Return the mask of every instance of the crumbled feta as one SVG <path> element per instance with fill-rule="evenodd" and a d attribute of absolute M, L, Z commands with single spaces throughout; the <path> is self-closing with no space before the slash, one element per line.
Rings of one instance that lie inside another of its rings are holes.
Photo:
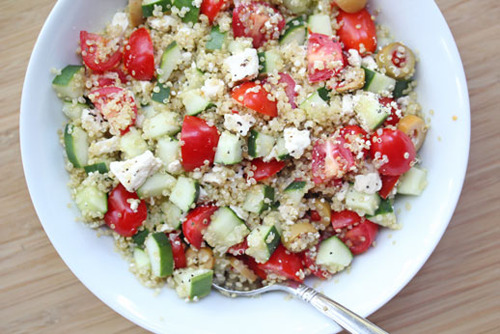
<path fill-rule="evenodd" d="M 236 54 L 225 59 L 225 63 L 229 69 L 231 76 L 231 80 L 235 82 L 243 80 L 250 80 L 258 76 L 259 70 L 259 61 L 258 57 L 257 50 L 253 48 L 247 48 L 242 51 Z"/>
<path fill-rule="evenodd" d="M 224 117 L 225 121 L 224 122 L 224 127 L 228 130 L 239 134 L 243 136 L 246 136 L 251 127 L 255 124 L 256 121 L 254 117 L 248 114 L 244 115 L 235 114 L 231 113 L 232 114 L 225 114 Z"/>
<path fill-rule="evenodd" d="M 89 153 L 96 156 L 103 154 L 110 153 L 117 151 L 120 149 L 120 137 L 116 136 L 113 136 L 113 137 L 99 141 L 91 143 L 89 149 Z"/>
<path fill-rule="evenodd" d="M 354 101 L 353 96 L 349 94 L 345 94 L 342 98 L 342 110 L 343 114 L 349 114 L 353 112 L 354 108 Z"/>
<path fill-rule="evenodd" d="M 375 173 L 369 173 L 365 175 L 359 175 L 355 176 L 354 190 L 361 192 L 368 194 L 373 194 L 380 190 L 382 186 L 382 182 L 380 177 L 378 173 L 374 172 Z"/>
<path fill-rule="evenodd" d="M 137 212 L 138 207 L 140 203 L 140 200 L 138 199 L 130 198 L 126 200 L 129 203 L 130 207 L 133 212 Z"/>
<path fill-rule="evenodd" d="M 284 130 L 285 148 L 287 149 L 291 156 L 297 159 L 303 155 L 305 149 L 311 144 L 310 135 L 310 130 L 303 130 L 301 131 L 295 128 L 291 127 L 289 128 L 285 128 Z"/>
<path fill-rule="evenodd" d="M 177 22 L 172 16 L 168 15 L 163 15 L 162 17 L 158 18 L 157 17 L 149 19 L 148 22 L 150 27 L 157 30 L 166 32 L 167 31 L 172 27 L 176 25 L 178 23 Z"/>
<path fill-rule="evenodd" d="M 374 71 L 377 69 L 377 65 L 373 57 L 371 56 L 367 56 L 363 58 L 362 59 L 362 66 L 369 69 Z"/>
<path fill-rule="evenodd" d="M 94 136 L 101 132 L 101 133 L 107 131 L 108 123 L 104 121 L 102 115 L 95 110 L 91 109 L 83 109 L 81 116 L 81 124 L 83 129 L 87 131 L 90 136 Z"/>
<path fill-rule="evenodd" d="M 203 187 L 200 187 L 199 190 L 199 199 L 200 201 L 204 201 L 209 199 L 208 194 L 206 191 Z"/>
<path fill-rule="evenodd" d="M 167 171 L 172 174 L 176 174 L 182 171 L 182 165 L 180 161 L 180 160 L 177 159 L 169 163 L 167 167 Z"/>
<path fill-rule="evenodd" d="M 214 184 L 221 185 L 226 181 L 226 179 L 223 174 L 215 172 L 209 172 L 211 173 L 206 173 L 203 177 L 203 182 L 208 183 Z"/>
<path fill-rule="evenodd" d="M 359 54 L 358 50 L 354 49 L 349 49 L 348 52 L 349 53 L 348 60 L 349 65 L 356 67 L 360 67 L 362 63 L 362 59 L 360 55 Z"/>
<path fill-rule="evenodd" d="M 130 192 L 134 192 L 145 182 L 147 178 L 158 170 L 162 165 L 162 161 L 154 156 L 152 152 L 148 150 L 142 154 L 129 160 L 111 162 L 110 167 L 111 172 L 115 175 L 123 186 Z"/>
<path fill-rule="evenodd" d="M 219 95 L 223 94 L 224 90 L 224 86 L 225 86 L 223 81 L 219 79 L 207 79 L 204 84 L 204 85 L 201 89 L 202 93 L 207 97 L 210 98 L 214 98 L 218 96 Z"/>
<path fill-rule="evenodd" d="M 120 35 L 124 33 L 128 27 L 129 23 L 129 21 L 127 13 L 121 12 L 117 12 L 113 17 L 111 24 L 113 26 L 119 27 L 120 29 Z"/>

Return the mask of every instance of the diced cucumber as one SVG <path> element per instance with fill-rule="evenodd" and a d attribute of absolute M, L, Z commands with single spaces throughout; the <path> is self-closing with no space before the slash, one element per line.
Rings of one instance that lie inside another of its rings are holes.
<path fill-rule="evenodd" d="M 151 118 L 144 121 L 143 127 L 144 137 L 150 139 L 154 139 L 166 135 L 173 135 L 179 132 L 181 128 L 179 115 L 174 112 L 164 111 Z"/>
<path fill-rule="evenodd" d="M 175 230 L 179 228 L 181 224 L 181 222 L 183 215 L 182 211 L 175 205 L 170 201 L 166 201 L 159 205 L 161 210 L 164 214 L 165 218 L 165 223 L 172 229 L 170 230 Z"/>
<path fill-rule="evenodd" d="M 138 270 L 147 270 L 151 268 L 151 263 L 148 255 L 145 251 L 140 248 L 136 247 L 135 249 L 134 247 L 134 261 Z"/>
<path fill-rule="evenodd" d="M 217 163 L 228 165 L 236 164 L 242 161 L 242 142 L 239 136 L 232 134 L 228 131 L 224 131 L 220 136 L 214 160 L 216 164 Z"/>
<path fill-rule="evenodd" d="M 124 159 L 130 159 L 142 154 L 143 153 L 148 150 L 148 146 L 146 142 L 142 137 L 140 132 L 136 128 L 131 128 L 128 132 L 121 137 L 120 142 L 120 151 L 122 151 L 124 155 Z"/>
<path fill-rule="evenodd" d="M 275 195 L 274 187 L 273 189 L 271 186 L 261 184 L 258 184 L 251 187 L 247 192 L 245 200 L 243 205 L 243 209 L 247 211 L 259 214 L 263 212 L 269 208 L 274 201 Z"/>
<path fill-rule="evenodd" d="M 171 0 L 143 0 L 142 3 L 142 8 L 143 16 L 146 17 L 153 16 L 154 7 L 156 6 L 160 6 L 162 7 L 162 11 L 165 12 L 171 9 Z"/>
<path fill-rule="evenodd" d="M 281 161 L 284 160 L 289 159 L 290 157 L 289 151 L 287 150 L 285 145 L 285 141 L 284 137 L 279 137 L 276 141 L 275 147 L 273 149 L 276 153 L 277 160 Z"/>
<path fill-rule="evenodd" d="M 151 118 L 158 114 L 159 113 L 157 109 L 159 108 L 155 108 L 155 103 L 152 104 L 143 106 L 141 106 L 141 112 L 145 119 Z"/>
<path fill-rule="evenodd" d="M 329 272 L 334 273 L 342 270 L 346 267 L 352 262 L 353 256 L 351 252 L 347 246 L 336 236 L 333 236 L 323 241 L 322 241 L 319 247 L 316 259 L 316 263 L 321 266 L 325 267 Z"/>
<path fill-rule="evenodd" d="M 330 94 L 331 90 L 324 87 L 321 87 L 317 89 L 317 92 L 318 94 L 321 98 L 322 99 L 327 102 L 330 102 L 331 96 L 330 98 Z"/>
<path fill-rule="evenodd" d="M 172 249 L 170 242 L 166 234 L 161 232 L 153 233 L 148 235 L 145 241 L 145 245 L 148 256 L 151 263 L 152 274 L 157 277 L 166 277 L 172 275 L 174 268 L 174 263 Z"/>
<path fill-rule="evenodd" d="M 82 185 L 77 189 L 75 197 L 75 202 L 83 216 L 101 217 L 108 211 L 107 194 L 99 190 L 95 186 L 91 185 Z"/>
<path fill-rule="evenodd" d="M 209 269 L 199 268 L 184 268 L 175 271 L 173 276 L 176 290 L 180 298 L 188 298 L 189 300 L 198 299 L 206 296 L 210 293 L 212 284 L 213 276 L 213 271 Z"/>
<path fill-rule="evenodd" d="M 165 196 L 169 194 L 173 188 L 176 182 L 176 178 L 172 176 L 167 173 L 158 172 L 148 178 L 140 188 L 138 188 L 137 193 L 141 199 L 149 197 Z"/>
<path fill-rule="evenodd" d="M 152 97 L 151 97 L 153 101 L 163 104 L 167 103 L 170 96 L 170 94 L 171 88 L 164 83 L 160 83 L 158 82 L 153 90 Z"/>
<path fill-rule="evenodd" d="M 88 109 L 89 107 L 88 105 L 79 103 L 73 104 L 74 103 L 68 101 L 64 101 L 62 110 L 66 117 L 67 117 L 71 120 L 77 120 L 81 119 L 81 117 L 83 109 Z"/>
<path fill-rule="evenodd" d="M 147 236 L 149 235 L 149 230 L 145 228 L 145 229 L 142 230 L 137 232 L 133 237 L 132 235 L 132 239 L 135 244 L 140 247 L 143 247 Z"/>
<path fill-rule="evenodd" d="M 181 12 L 184 8 L 188 8 L 188 10 L 184 15 L 181 20 L 185 23 L 191 22 L 192 23 L 196 23 L 198 20 L 200 9 L 199 4 L 197 8 L 196 3 L 195 5 L 196 1 L 190 0 L 173 0 L 173 5 L 179 9 Z"/>
<path fill-rule="evenodd" d="M 156 156 L 164 162 L 164 166 L 168 167 L 172 162 L 179 160 L 180 156 L 180 145 L 179 141 L 170 137 L 163 137 L 158 140 L 157 145 L 156 152 Z M 168 171 L 171 172 L 173 171 Z"/>
<path fill-rule="evenodd" d="M 244 239 L 250 232 L 242 220 L 237 216 L 233 210 L 228 207 L 221 207 L 212 215 L 210 224 L 208 226 L 203 237 L 208 244 L 223 253 L 230 247 L 243 241 Z"/>
<path fill-rule="evenodd" d="M 293 43 L 291 42 L 296 41 L 298 45 L 302 45 L 305 43 L 307 32 L 306 26 L 303 17 L 297 17 L 287 22 L 285 27 L 284 32 L 280 38 L 280 45 L 288 44 Z"/>
<path fill-rule="evenodd" d="M 190 90 L 200 88 L 204 85 L 205 79 L 206 79 L 204 73 L 198 68 L 194 66 L 191 66 L 190 68 L 185 71 L 186 78 L 188 83 L 188 89 Z"/>
<path fill-rule="evenodd" d="M 373 222 L 377 224 L 385 227 L 396 228 L 397 224 L 396 216 L 394 212 L 393 207 L 391 200 L 388 198 L 386 199 L 382 199 L 378 208 L 373 216 L 366 216 L 366 218 Z"/>
<path fill-rule="evenodd" d="M 251 43 L 248 43 L 248 41 L 237 38 L 238 39 L 232 40 L 230 41 L 228 45 L 228 49 L 232 55 L 239 53 L 243 51 L 247 48 L 252 47 Z"/>
<path fill-rule="evenodd" d="M 85 166 L 84 167 L 85 172 L 88 174 L 95 172 L 97 172 L 101 174 L 104 174 L 110 171 L 106 162 L 99 162 L 97 163 Z"/>
<path fill-rule="evenodd" d="M 71 124 L 67 124 L 65 128 L 64 139 L 65 147 L 68 159 L 76 168 L 81 168 L 87 164 L 88 160 L 88 152 L 89 146 L 88 135 L 82 128 L 75 126 Z"/>
<path fill-rule="evenodd" d="M 248 154 L 254 158 L 267 156 L 271 151 L 275 143 L 276 139 L 272 136 L 261 133 L 251 129 L 250 135 L 248 139 Z"/>
<path fill-rule="evenodd" d="M 318 91 L 316 91 L 310 95 L 301 103 L 299 107 L 306 112 L 309 118 L 316 119 L 316 115 L 320 114 L 322 115 L 324 111 L 329 108 L 327 101 L 323 99 Z"/>
<path fill-rule="evenodd" d="M 329 36 L 333 36 L 333 31 L 332 29 L 330 16 L 325 14 L 314 14 L 309 17 L 308 22 L 308 27 L 311 32 L 316 33 L 323 34 Z"/>
<path fill-rule="evenodd" d="M 427 185 L 427 174 L 426 170 L 416 167 L 411 167 L 409 171 L 402 175 L 400 179 L 398 185 L 397 190 L 398 194 L 413 195 L 417 196 L 421 194 Z"/>
<path fill-rule="evenodd" d="M 275 51 L 267 51 L 258 53 L 259 63 L 259 74 L 268 74 L 274 72 L 278 72 L 282 70 L 283 64 L 279 54 Z"/>
<path fill-rule="evenodd" d="M 381 199 L 377 193 L 373 194 L 368 194 L 356 191 L 354 187 L 350 187 L 346 195 L 346 205 L 347 209 L 354 211 L 361 215 L 374 215 L 380 204 Z"/>
<path fill-rule="evenodd" d="M 78 65 L 68 65 L 63 69 L 62 69 L 61 73 L 54 78 L 52 82 L 53 88 L 61 99 L 69 99 L 69 100 L 77 98 L 83 96 L 84 90 L 83 76 L 85 71 L 84 66 Z"/>
<path fill-rule="evenodd" d="M 388 93 L 392 92 L 395 88 L 396 84 L 396 80 L 385 75 L 368 69 L 367 68 L 363 68 L 365 72 L 365 85 L 363 89 L 366 91 L 370 91 L 377 94 Z"/>
<path fill-rule="evenodd" d="M 251 256 L 258 262 L 262 263 L 267 262 L 278 246 L 281 238 L 280 234 L 275 226 L 271 225 L 272 226 L 259 226 L 252 230 L 247 238 L 248 248 L 245 252 L 246 254 Z"/>
<path fill-rule="evenodd" d="M 213 26 L 211 30 L 209 39 L 206 44 L 206 46 L 205 46 L 207 50 L 217 50 L 222 48 L 224 44 L 226 37 L 227 33 L 223 32 L 221 32 L 219 26 Z"/>
<path fill-rule="evenodd" d="M 193 116 L 198 114 L 216 105 L 210 101 L 207 97 L 202 95 L 200 89 L 195 89 L 193 90 L 189 90 L 182 93 L 181 96 L 182 102 L 186 109 L 186 114 Z"/>
<path fill-rule="evenodd" d="M 358 100 L 354 106 L 354 110 L 359 121 L 361 126 L 367 131 L 371 131 L 377 128 L 383 124 L 386 119 L 390 114 L 390 109 L 381 104 L 375 94 L 367 93 L 362 94 L 364 95 L 360 95 Z"/>
<path fill-rule="evenodd" d="M 286 200 L 288 204 L 298 205 L 299 204 L 306 193 L 306 182 L 304 181 L 294 181 L 284 189 L 283 195 Z"/>
<path fill-rule="evenodd" d="M 393 92 L 393 98 L 396 99 L 397 99 L 403 96 L 408 95 L 412 80 L 397 80 Z"/>
<path fill-rule="evenodd" d="M 172 73 L 175 69 L 180 61 L 181 57 L 181 50 L 179 46 L 175 40 L 166 48 L 161 58 L 161 61 L 159 74 L 160 82 L 164 83 L 168 81 Z"/>
<path fill-rule="evenodd" d="M 197 200 L 199 195 L 200 187 L 198 182 L 192 179 L 182 176 L 178 178 L 170 196 L 170 201 L 176 205 L 180 209 L 186 213 Z"/>

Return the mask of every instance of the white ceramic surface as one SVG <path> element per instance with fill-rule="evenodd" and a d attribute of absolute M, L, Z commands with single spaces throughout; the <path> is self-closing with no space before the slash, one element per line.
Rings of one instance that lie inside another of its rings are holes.
<path fill-rule="evenodd" d="M 126 6 L 126 0 L 59 0 L 43 27 L 31 57 L 23 90 L 20 121 L 20 134 L 24 171 L 35 209 L 46 232 L 57 251 L 76 276 L 101 300 L 126 318 L 154 332 L 183 333 L 233 333 L 236 327 L 240 333 L 332 333 L 339 328 L 312 309 L 296 300 L 286 300 L 283 294 L 270 294 L 258 299 L 228 299 L 216 293 L 196 304 L 187 304 L 176 297 L 175 292 L 166 288 L 157 296 L 150 290 L 141 286 L 128 270 L 128 266 L 113 249 L 112 240 L 106 237 L 98 239 L 93 231 L 74 221 L 77 210 L 66 206 L 71 201 L 66 184 L 68 177 L 64 169 L 64 161 L 57 133 L 62 128 L 64 121 L 60 103 L 51 88 L 51 67 L 62 68 L 65 64 L 78 62 L 75 52 L 80 29 L 99 30 L 115 11 Z M 443 234 L 452 215 L 460 193 L 465 174 L 469 150 L 470 118 L 468 95 L 462 64 L 452 36 L 437 6 L 431 0 L 379 0 L 372 3 L 371 8 L 382 9 L 378 21 L 388 25 L 396 37 L 418 51 L 420 60 L 418 67 L 418 92 L 423 109 L 431 120 L 431 128 L 421 153 L 424 167 L 429 170 L 428 178 L 429 184 L 423 195 L 417 198 L 399 198 L 397 205 L 400 210 L 399 218 L 405 226 L 399 232 L 384 231 L 378 236 L 377 247 L 354 259 L 351 272 L 338 275 L 335 280 L 322 283 L 319 288 L 334 299 L 362 315 L 367 316 L 382 306 L 401 290 L 417 272 L 428 258 Z M 451 116 L 459 117 L 455 122 Z"/>

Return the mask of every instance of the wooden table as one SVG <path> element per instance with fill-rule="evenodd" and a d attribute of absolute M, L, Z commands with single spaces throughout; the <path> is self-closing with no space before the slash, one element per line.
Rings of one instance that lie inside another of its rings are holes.
<path fill-rule="evenodd" d="M 467 178 L 458 207 L 446 233 L 435 251 L 418 275 L 391 301 L 369 319 L 393 333 L 500 333 L 500 224 L 499 211 L 500 201 L 500 67 L 499 63 L 500 43 L 500 2 L 496 0 L 471 1 L 461 0 L 438 0 L 438 4 L 443 12 L 457 41 L 467 75 L 472 108 L 472 132 L 471 151 Z M 1 72 L 0 101 L 0 179 L 2 191 L 0 195 L 1 257 L 0 280 L 0 333 L 141 333 L 143 330 L 114 312 L 87 290 L 61 261 L 41 227 L 30 200 L 24 180 L 20 158 L 18 121 L 21 89 L 30 54 L 42 25 L 55 0 L 0 0 L 0 50 Z"/>

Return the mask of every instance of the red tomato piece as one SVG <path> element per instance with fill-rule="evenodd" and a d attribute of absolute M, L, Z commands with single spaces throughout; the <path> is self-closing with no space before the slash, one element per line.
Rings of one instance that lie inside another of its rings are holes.
<path fill-rule="evenodd" d="M 322 34 L 314 33 L 310 33 L 308 39 L 307 57 L 308 63 L 309 82 L 315 82 L 324 81 L 329 79 L 344 68 L 345 64 L 340 43 L 334 41 L 333 37 Z"/>
<path fill-rule="evenodd" d="M 137 107 L 134 98 L 130 91 L 119 87 L 110 86 L 97 89 L 90 92 L 89 97 L 90 100 L 101 113 L 105 119 L 109 122 L 112 129 L 115 129 L 120 131 L 122 135 L 126 133 L 130 126 L 134 125 L 137 115 Z M 114 120 L 117 119 L 118 115 L 120 115 L 120 122 L 115 124 Z M 128 118 L 128 122 L 125 126 L 124 118 Z M 126 116 L 122 115 L 126 112 Z"/>
<path fill-rule="evenodd" d="M 207 16 L 209 20 L 209 22 L 211 25 L 218 14 L 218 13 L 226 8 L 227 8 L 231 1 L 227 0 L 203 0 L 201 4 L 200 10 L 201 14 L 203 14 Z"/>
<path fill-rule="evenodd" d="M 386 199 L 392 191 L 399 179 L 401 177 L 399 176 L 381 175 L 382 186 L 379 192 L 379 195 L 384 199 Z"/>
<path fill-rule="evenodd" d="M 200 249 L 202 244 L 203 238 L 203 233 L 210 223 L 210 219 L 213 214 L 219 207 L 212 205 L 201 205 L 190 211 L 187 215 L 185 220 L 182 224 L 182 230 L 186 240 L 190 244 L 197 249 Z"/>
<path fill-rule="evenodd" d="M 122 55 L 118 45 L 109 45 L 109 42 L 105 40 L 102 36 L 84 31 L 80 31 L 80 42 L 82 58 L 86 66 L 96 73 L 102 73 L 114 69 L 119 65 Z"/>
<path fill-rule="evenodd" d="M 345 141 L 343 137 L 338 137 L 335 139 L 331 138 L 325 141 L 317 141 L 313 147 L 311 168 L 313 176 L 313 180 L 316 184 L 325 183 L 331 180 L 340 178 L 353 167 L 355 164 L 353 153 L 349 149 L 345 147 Z"/>
<path fill-rule="evenodd" d="M 406 134 L 401 131 L 387 128 L 377 130 L 372 138 L 371 151 L 371 158 L 382 162 L 378 172 L 383 175 L 390 175 L 395 176 L 403 174 L 411 168 L 411 164 L 414 160 L 416 155 L 416 150 L 410 138 Z"/>
<path fill-rule="evenodd" d="M 339 9 L 339 14 L 337 17 L 337 21 L 341 27 L 337 31 L 340 40 L 344 45 L 344 50 L 354 49 L 358 50 L 362 56 L 375 52 L 377 45 L 375 24 L 370 13 L 365 9 L 355 13 L 348 13 Z"/>
<path fill-rule="evenodd" d="M 368 135 L 366 131 L 360 127 L 356 125 L 349 125 L 340 129 L 340 135 L 345 139 L 347 143 L 352 144 L 358 139 L 355 138 L 360 138 L 358 145 L 360 145 L 367 140 Z M 365 158 L 369 153 L 369 149 L 367 148 L 363 148 L 362 150 L 364 153 Z M 355 147 L 359 147 L 361 146 L 357 146 Z"/>
<path fill-rule="evenodd" d="M 331 216 L 331 220 L 332 226 L 334 230 L 343 229 L 353 225 L 357 223 L 360 223 L 362 219 L 357 213 L 349 210 L 342 210 L 344 211 L 336 212 L 332 212 Z"/>
<path fill-rule="evenodd" d="M 289 252 L 281 243 L 276 249 L 267 262 L 263 263 L 257 263 L 257 267 L 261 270 L 268 274 L 273 273 L 286 278 L 294 280 L 298 282 L 303 282 L 304 278 L 303 276 L 304 270 L 300 254 Z"/>
<path fill-rule="evenodd" d="M 172 252 L 174 260 L 174 265 L 175 269 L 183 268 L 187 266 L 187 262 L 185 254 L 185 248 L 186 246 L 182 241 L 180 237 L 180 232 L 174 232 L 167 234 L 167 235 L 171 244 Z"/>
<path fill-rule="evenodd" d="M 280 76 L 279 83 L 283 83 L 286 84 L 285 91 L 286 94 L 288 98 L 288 100 L 293 109 L 297 108 L 297 105 L 295 101 L 298 94 L 295 90 L 296 85 L 295 81 L 289 74 L 285 73 L 279 73 Z"/>
<path fill-rule="evenodd" d="M 95 88 L 101 88 L 109 86 L 115 86 L 120 84 L 121 83 L 127 83 L 128 81 L 126 76 L 124 72 L 119 69 L 115 69 L 111 70 L 106 72 L 106 73 L 98 75 L 97 80 L 97 85 L 93 84 Z"/>
<path fill-rule="evenodd" d="M 283 15 L 276 9 L 268 3 L 257 1 L 252 2 L 242 2 L 235 7 L 233 11 L 233 19 L 232 24 L 233 32 L 235 37 L 248 37 L 252 38 L 254 48 L 260 48 L 266 41 L 278 39 L 285 25 L 285 21 Z"/>
<path fill-rule="evenodd" d="M 124 58 L 124 65 L 133 78 L 140 80 L 150 81 L 154 77 L 155 69 L 153 45 L 149 31 L 145 28 L 139 28 L 130 35 L 128 42 L 124 49 L 123 60 Z"/>
<path fill-rule="evenodd" d="M 274 117 L 278 116 L 277 101 L 271 101 L 268 97 L 271 93 L 266 90 L 263 86 L 254 82 L 247 82 L 233 88 L 231 95 L 233 99 L 242 104 L 246 107 L 262 114 Z"/>
<path fill-rule="evenodd" d="M 372 244 L 376 237 L 378 230 L 378 225 L 373 223 L 368 220 L 366 220 L 358 225 L 347 231 L 341 239 L 347 245 L 351 251 L 353 255 L 357 255 L 362 253 L 366 251 Z"/>
<path fill-rule="evenodd" d="M 320 268 L 316 263 L 316 256 L 312 254 L 316 254 L 317 250 L 317 249 L 316 245 L 314 247 L 301 253 L 303 263 L 305 268 L 310 270 L 313 275 L 323 280 L 328 279 L 333 275 L 327 271 Z"/>
<path fill-rule="evenodd" d="M 384 126 L 392 125 L 395 126 L 399 122 L 400 118 L 398 114 L 398 110 L 400 115 L 401 113 L 398 107 L 396 102 L 391 98 L 387 97 L 383 97 L 379 99 L 380 103 L 385 106 L 391 108 L 391 113 L 385 121 Z"/>
<path fill-rule="evenodd" d="M 238 244 L 234 245 L 229 248 L 227 252 L 232 255 L 237 256 L 244 255 L 246 250 L 247 248 L 248 250 L 248 243 L 246 238 L 244 241 Z"/>
<path fill-rule="evenodd" d="M 125 237 L 130 237 L 136 234 L 137 230 L 147 218 L 147 208 L 144 200 L 141 200 L 136 210 L 132 209 L 128 200 L 138 200 L 139 198 L 136 193 L 128 192 L 122 184 L 118 184 L 108 195 L 108 210 L 103 218 L 105 222 L 112 230 Z"/>
<path fill-rule="evenodd" d="M 211 165 L 214 161 L 215 153 L 219 139 L 219 134 L 217 128 L 214 126 L 209 126 L 206 121 L 200 118 L 192 116 L 185 116 L 181 132 L 181 139 L 183 143 L 181 147 L 182 163 L 183 166 L 186 171 L 192 171 L 196 168 L 203 166 L 207 160 Z"/>
<path fill-rule="evenodd" d="M 260 278 L 264 280 L 268 277 L 265 271 L 260 268 L 258 263 L 256 262 L 254 258 L 249 256 L 244 255 L 239 257 L 237 257 L 241 260 Z"/>
<path fill-rule="evenodd" d="M 286 163 L 283 161 L 272 160 L 268 162 L 264 162 L 262 159 L 259 158 L 252 160 L 252 165 L 256 167 L 253 170 L 254 174 L 251 178 L 255 179 L 258 182 L 266 179 L 276 174 L 280 171 L 285 167 Z"/>

